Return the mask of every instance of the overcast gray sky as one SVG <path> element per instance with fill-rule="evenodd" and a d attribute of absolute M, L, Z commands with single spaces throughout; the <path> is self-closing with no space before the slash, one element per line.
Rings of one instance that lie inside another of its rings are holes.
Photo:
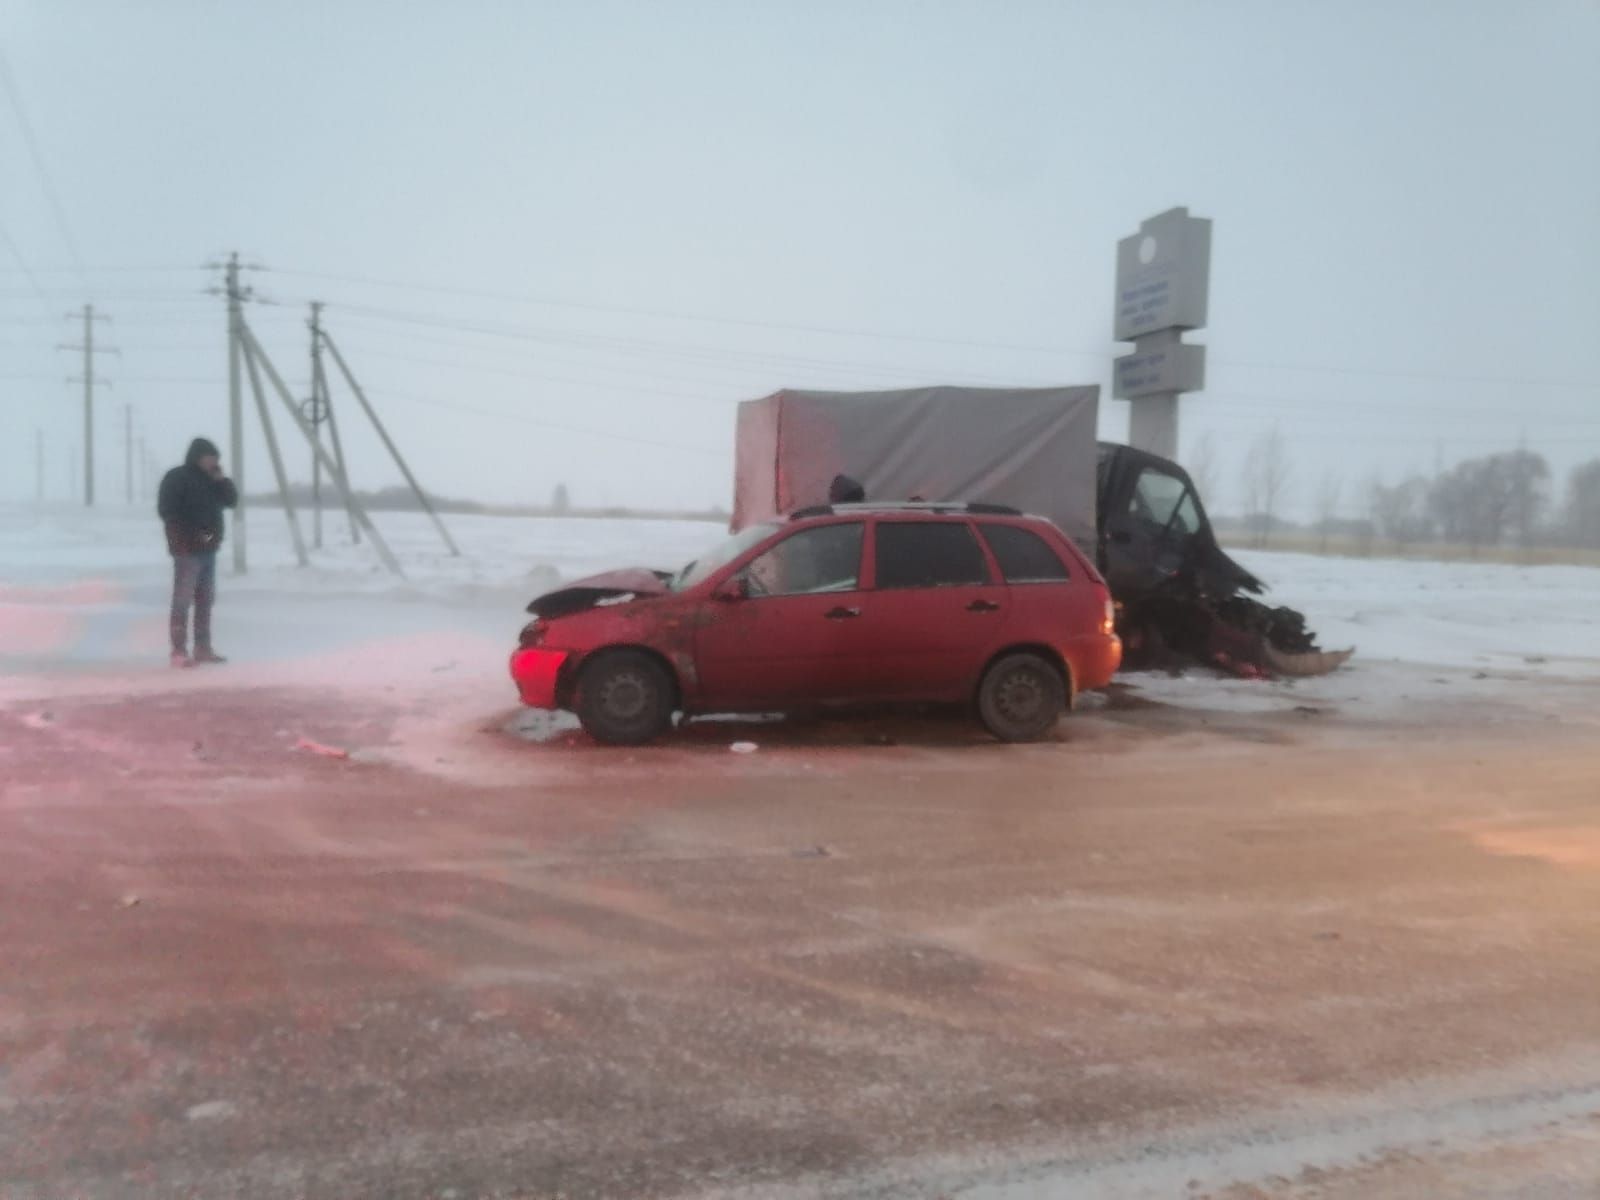
<path fill-rule="evenodd" d="M 102 492 L 122 496 L 122 404 L 165 466 L 197 431 L 226 439 L 225 315 L 202 265 L 234 249 L 261 266 L 249 319 L 297 392 L 307 387 L 306 301 L 327 301 L 327 324 L 432 489 L 497 501 L 543 501 L 564 480 L 580 503 L 708 505 L 729 499 L 734 402 L 785 386 L 866 387 L 942 382 L 1109 383 L 1114 244 L 1148 216 L 1177 204 L 1214 221 L 1209 389 L 1183 402 L 1184 446 L 1209 432 L 1222 457 L 1221 509 L 1237 508 L 1244 446 L 1277 420 L 1298 468 L 1292 500 L 1307 507 L 1324 470 L 1397 476 L 1527 441 L 1561 471 L 1600 451 L 1600 11 L 1596 0 L 1231 2 L 522 2 L 0 0 L 0 42 L 23 114 L 0 96 L 0 500 L 33 496 L 35 429 L 44 431 L 48 491 L 64 497 L 82 426 L 67 312 L 90 300 L 112 317 L 100 427 Z M 351 431 L 358 484 L 398 482 L 372 436 Z M 1105 398 L 1102 432 L 1124 435 L 1127 405 Z M 252 489 L 269 480 L 256 429 L 246 469 Z"/>

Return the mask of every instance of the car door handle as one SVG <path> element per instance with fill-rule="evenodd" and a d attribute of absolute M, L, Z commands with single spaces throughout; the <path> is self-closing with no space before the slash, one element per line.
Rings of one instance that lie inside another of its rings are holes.
<path fill-rule="evenodd" d="M 975 613 L 990 613 L 999 611 L 1001 605 L 991 601 L 980 599 L 976 599 L 967 606 L 967 611 Z"/>
<path fill-rule="evenodd" d="M 861 609 L 857 607 L 844 607 L 840 606 L 830 610 L 824 614 L 825 619 L 832 620 L 843 620 L 861 617 Z"/>

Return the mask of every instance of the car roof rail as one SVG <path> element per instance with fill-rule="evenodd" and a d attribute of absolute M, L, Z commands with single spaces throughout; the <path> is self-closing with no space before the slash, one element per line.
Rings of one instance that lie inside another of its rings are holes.
<path fill-rule="evenodd" d="M 951 501 L 945 502 L 908 501 L 904 502 L 863 502 L 815 505 L 795 510 L 789 517 L 790 521 L 842 514 L 881 512 L 904 512 L 938 514 L 961 514 L 1011 516 L 1023 516 L 1022 510 L 1012 506 L 994 503 Z"/>
<path fill-rule="evenodd" d="M 974 514 L 989 515 L 1020 516 L 1024 515 L 1021 510 L 1013 506 L 994 503 L 974 502 L 967 505 L 967 511 Z"/>

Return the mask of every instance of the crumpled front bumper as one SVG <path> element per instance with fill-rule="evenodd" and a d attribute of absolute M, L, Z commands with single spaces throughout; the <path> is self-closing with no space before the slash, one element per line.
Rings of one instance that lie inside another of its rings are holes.
<path fill-rule="evenodd" d="M 552 710 L 559 707 L 557 696 L 560 671 L 570 656 L 568 651 L 537 647 L 524 647 L 514 651 L 510 658 L 510 674 L 517 687 L 522 703 L 533 708 Z"/>

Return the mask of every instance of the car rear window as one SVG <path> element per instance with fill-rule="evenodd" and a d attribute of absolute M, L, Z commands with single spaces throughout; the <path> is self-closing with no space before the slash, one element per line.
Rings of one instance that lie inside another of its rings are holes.
<path fill-rule="evenodd" d="M 876 525 L 876 586 L 880 589 L 898 589 L 980 585 L 990 582 L 987 564 L 977 539 L 965 522 L 916 522 L 882 521 Z"/>
<path fill-rule="evenodd" d="M 1063 582 L 1069 579 L 1069 573 L 1060 556 L 1047 540 L 1035 532 L 1018 526 L 986 523 L 980 526 L 984 537 L 994 554 L 1006 583 L 1014 584 Z"/>

